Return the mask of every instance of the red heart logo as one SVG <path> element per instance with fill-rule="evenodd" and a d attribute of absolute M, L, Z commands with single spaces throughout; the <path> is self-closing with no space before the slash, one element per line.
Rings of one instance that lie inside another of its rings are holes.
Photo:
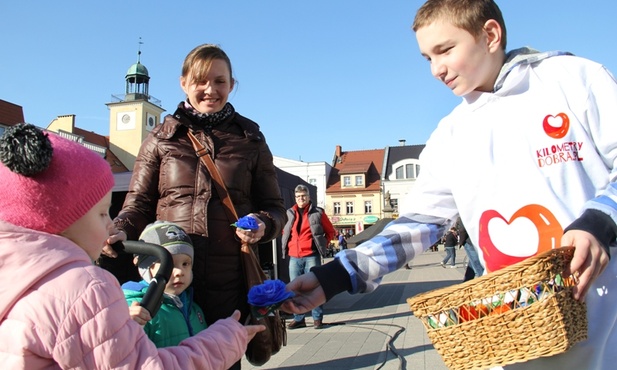
<path fill-rule="evenodd" d="M 480 219 L 479 230 L 479 245 L 483 252 L 486 263 L 487 272 L 495 271 L 523 260 L 539 253 L 558 247 L 563 233 L 563 229 L 553 214 L 546 208 L 537 204 L 533 204 L 522 207 L 507 221 L 501 214 L 494 210 L 488 210 L 483 213 Z M 502 252 L 496 247 L 491 239 L 488 228 L 489 221 L 495 218 L 503 220 L 506 224 L 510 224 L 519 217 L 524 217 L 530 220 L 535 226 L 538 232 L 538 244 L 536 253 L 529 256 L 514 256 L 508 255 Z"/>
<path fill-rule="evenodd" d="M 564 113 L 560 113 L 555 116 L 551 115 L 547 115 L 543 121 L 543 128 L 545 132 L 549 137 L 557 139 L 563 138 L 567 133 L 569 129 L 569 117 Z M 562 124 L 558 125 L 553 125 L 553 121 L 557 121 L 557 118 L 560 118 Z"/>

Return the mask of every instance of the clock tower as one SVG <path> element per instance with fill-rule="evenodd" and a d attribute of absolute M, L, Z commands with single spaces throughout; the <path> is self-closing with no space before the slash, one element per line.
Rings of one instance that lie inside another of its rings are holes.
<path fill-rule="evenodd" d="M 160 105 L 160 101 L 149 95 L 149 76 L 147 68 L 140 61 L 141 50 L 138 54 L 138 61 L 129 68 L 125 77 L 126 85 L 124 94 L 120 96 L 111 95 L 115 101 L 106 104 L 110 111 L 110 149 L 127 168 L 132 170 L 141 144 L 148 134 L 161 120 L 161 114 L 165 111 Z"/>

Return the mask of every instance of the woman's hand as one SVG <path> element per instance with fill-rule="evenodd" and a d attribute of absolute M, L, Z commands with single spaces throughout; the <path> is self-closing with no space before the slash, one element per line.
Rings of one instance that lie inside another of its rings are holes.
<path fill-rule="evenodd" d="M 112 245 L 117 242 L 127 241 L 127 234 L 123 230 L 119 230 L 114 228 L 114 229 L 105 243 L 102 250 L 102 254 L 108 257 L 115 258 L 118 256 L 117 252 L 113 249 Z"/>
<path fill-rule="evenodd" d="M 252 214 L 246 215 L 255 219 L 258 225 L 258 230 L 247 230 L 236 228 L 236 234 L 240 240 L 249 244 L 254 244 L 258 243 L 260 239 L 264 236 L 266 227 L 264 222 L 255 214 L 251 213 Z"/>
<path fill-rule="evenodd" d="M 571 246 L 575 247 L 574 255 L 570 265 L 570 274 L 576 273 L 578 280 L 578 284 L 573 290 L 574 298 L 580 301 L 583 301 L 591 285 L 604 270 L 608 264 L 609 260 L 608 254 L 593 235 L 585 231 L 579 230 L 570 230 L 564 234 L 561 241 L 561 245 L 565 247 Z"/>
<path fill-rule="evenodd" d="M 325 293 L 314 273 L 310 272 L 296 278 L 287 285 L 287 290 L 295 293 L 294 297 L 286 301 L 281 305 L 281 309 L 286 312 L 300 314 L 305 313 L 325 303 L 326 301 Z"/>

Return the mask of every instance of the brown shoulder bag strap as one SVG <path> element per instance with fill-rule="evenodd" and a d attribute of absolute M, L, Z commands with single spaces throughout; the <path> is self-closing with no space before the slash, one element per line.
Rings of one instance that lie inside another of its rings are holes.
<path fill-rule="evenodd" d="M 227 216 L 231 223 L 237 222 L 238 218 L 236 211 L 227 189 L 219 172 L 208 151 L 195 136 L 190 130 L 188 136 L 191 141 L 197 155 L 208 170 L 214 183 L 225 209 Z"/>

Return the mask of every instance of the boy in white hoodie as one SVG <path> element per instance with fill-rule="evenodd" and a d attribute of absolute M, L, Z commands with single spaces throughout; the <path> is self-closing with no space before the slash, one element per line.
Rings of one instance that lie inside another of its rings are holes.
<path fill-rule="evenodd" d="M 608 260 L 617 232 L 617 114 L 617 84 L 614 77 L 600 64 L 562 52 L 539 52 L 526 48 L 506 52 L 506 28 L 499 7 L 491 0 L 428 0 L 417 12 L 413 25 L 420 51 L 430 64 L 431 73 L 464 100 L 438 124 L 421 155 L 422 171 L 410 194 L 409 208 L 377 236 L 354 249 L 340 252 L 334 260 L 291 282 L 288 288 L 296 292 L 296 298 L 282 307 L 286 312 L 306 311 L 345 290 L 355 293 L 375 290 L 383 275 L 396 270 L 431 246 L 460 217 L 488 273 L 550 249 L 569 245 L 576 247 L 570 270 L 579 274 L 579 282 L 573 297 L 587 302 L 589 322 L 588 340 L 577 344 L 566 353 L 511 366 L 507 368 L 560 369 L 609 369 L 617 364 L 617 293 L 617 262 Z"/>

